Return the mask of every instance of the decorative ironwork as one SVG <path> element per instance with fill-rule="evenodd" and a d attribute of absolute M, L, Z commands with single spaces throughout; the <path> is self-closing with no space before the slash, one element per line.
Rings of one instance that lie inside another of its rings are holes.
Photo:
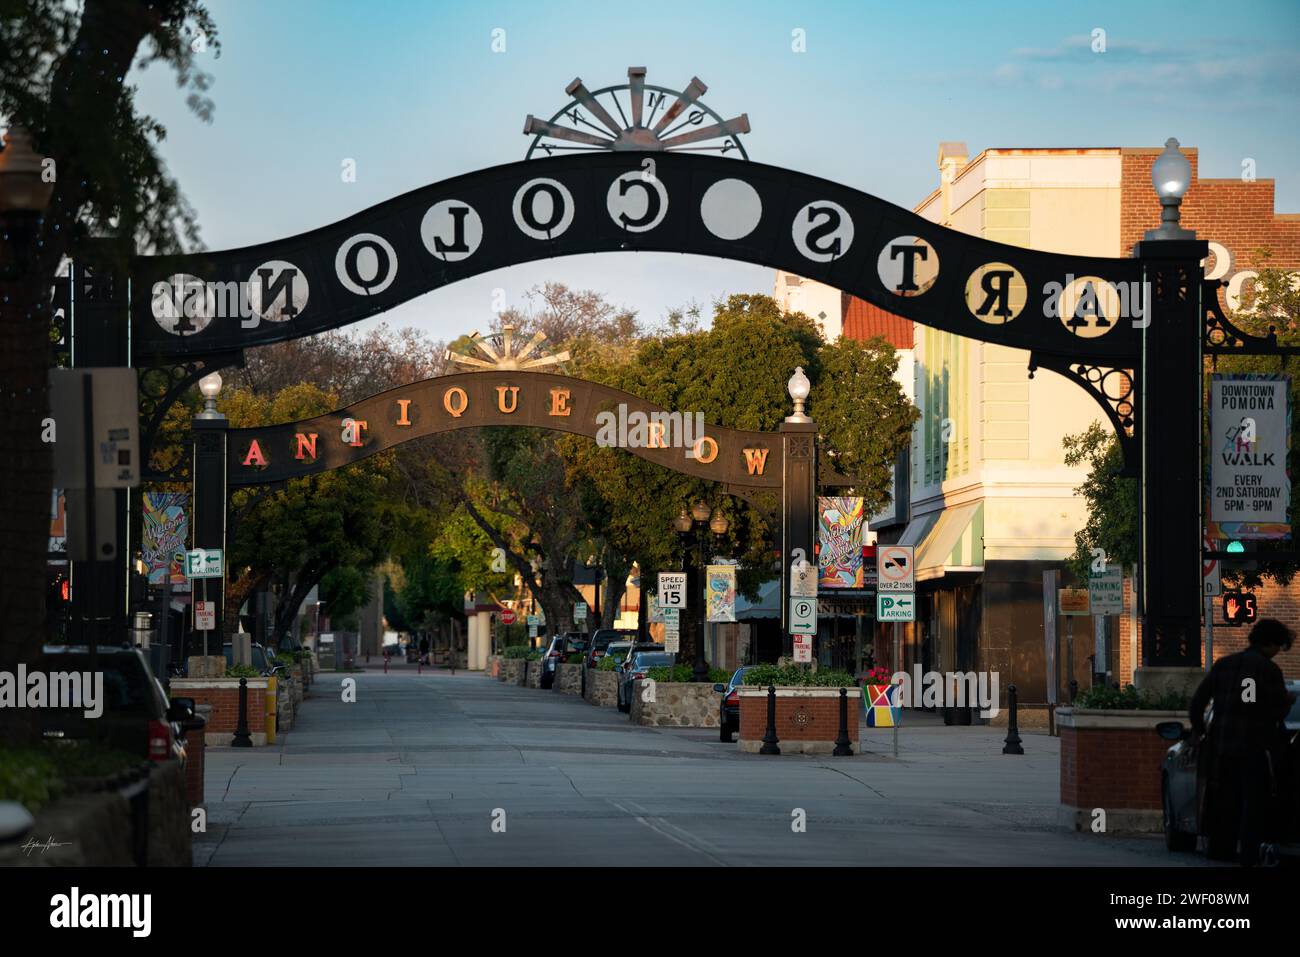
<path fill-rule="evenodd" d="M 244 364 L 241 353 L 210 356 L 201 361 L 196 360 L 173 366 L 152 366 L 140 370 L 138 387 L 140 416 L 143 425 L 141 433 L 142 480 L 150 482 L 181 482 L 189 480 L 191 443 L 189 439 L 185 440 L 182 453 L 175 464 L 166 469 L 158 469 L 153 466 L 155 447 L 167 413 L 186 391 L 192 387 L 204 376 L 216 370 Z"/>
<path fill-rule="evenodd" d="M 468 344 L 487 356 L 486 360 L 448 349 L 444 356 L 450 362 L 474 369 L 512 370 L 534 370 L 557 365 L 570 359 L 570 354 L 567 350 L 554 354 L 547 353 L 548 342 L 544 332 L 537 332 L 520 348 L 520 339 L 515 336 L 516 326 L 507 323 L 500 332 L 485 337 L 476 331 L 470 335 Z"/>
<path fill-rule="evenodd" d="M 71 263 L 66 270 L 55 279 L 52 292 L 50 328 L 51 367 L 67 367 L 71 365 L 71 327 L 70 323 L 72 295 Z"/>
<path fill-rule="evenodd" d="M 682 92 L 645 83 L 645 67 L 629 67 L 627 83 L 590 92 L 578 77 L 564 89 L 572 100 L 547 121 L 528 114 L 523 132 L 534 137 L 525 158 L 531 159 L 540 151 L 549 156 L 558 151 L 659 151 L 735 153 L 742 159 L 749 159 L 739 136 L 751 131 L 747 114 L 726 120 L 700 101 L 708 87 L 696 76 Z M 618 113 L 618 120 L 610 113 L 611 108 Z M 715 121 L 704 125 L 706 117 Z"/>
<path fill-rule="evenodd" d="M 1124 461 L 1123 476 L 1136 478 L 1139 474 L 1139 447 L 1136 432 L 1136 371 L 1087 363 L 1072 362 L 1065 358 L 1031 353 L 1028 376 L 1032 378 L 1039 367 L 1047 368 L 1069 378 L 1085 389 L 1101 406 L 1111 424 L 1120 443 Z"/>
<path fill-rule="evenodd" d="M 1277 355 L 1281 356 L 1300 355 L 1300 346 L 1280 346 L 1277 341 L 1276 326 L 1270 324 L 1267 336 L 1258 336 L 1242 330 L 1227 317 L 1219 301 L 1218 288 L 1228 283 L 1221 280 L 1204 280 L 1203 297 L 1205 304 L 1205 318 L 1203 342 L 1203 351 L 1210 355 Z"/>

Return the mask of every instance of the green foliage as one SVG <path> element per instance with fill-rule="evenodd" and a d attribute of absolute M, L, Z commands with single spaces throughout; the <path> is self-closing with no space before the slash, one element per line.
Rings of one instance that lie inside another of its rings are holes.
<path fill-rule="evenodd" d="M 596 666 L 596 670 L 601 671 L 608 671 L 612 672 L 619 669 L 621 662 L 610 656 L 606 655 L 599 660 Z"/>
<path fill-rule="evenodd" d="M 583 653 L 578 652 L 569 654 L 565 659 L 565 664 L 579 664 L 583 662 L 585 657 Z"/>
<path fill-rule="evenodd" d="M 542 651 L 534 649 L 528 652 L 526 659 L 528 661 L 539 661 L 542 657 Z"/>
<path fill-rule="evenodd" d="M 502 654 L 503 658 L 511 660 L 522 659 L 527 659 L 532 651 L 527 645 L 515 645 L 505 647 Z"/>
<path fill-rule="evenodd" d="M 249 665 L 237 664 L 228 666 L 225 673 L 225 678 L 256 678 L 261 677 L 260 672 L 255 668 Z"/>
<path fill-rule="evenodd" d="M 815 672 L 806 666 L 797 664 L 782 665 L 768 664 L 761 664 L 745 672 L 742 680 L 745 685 L 788 687 L 856 687 L 856 681 L 853 676 L 841 670 L 821 669 Z"/>
<path fill-rule="evenodd" d="M 1139 691 L 1134 685 L 1129 684 L 1122 690 L 1114 689 L 1100 684 L 1082 691 L 1076 697 L 1073 707 L 1088 709 L 1121 710 L 1157 710 L 1187 712 L 1190 699 L 1185 695 L 1170 691 L 1157 695 L 1148 690 Z"/>
<path fill-rule="evenodd" d="M 1123 569 L 1130 569 L 1137 562 L 1138 490 L 1136 479 L 1119 477 L 1123 462 L 1119 442 L 1110 429 L 1095 421 L 1082 433 L 1064 438 L 1065 464 L 1071 466 L 1088 465 L 1087 479 L 1075 490 L 1088 504 L 1088 518 L 1083 528 L 1075 534 L 1076 550 L 1068 565 L 1076 580 L 1086 582 L 1093 562 L 1093 549 L 1100 548 L 1104 551 L 1108 565 L 1118 565 Z"/>
<path fill-rule="evenodd" d="M 694 667 L 690 664 L 680 663 L 672 666 L 664 666 L 649 668 L 646 673 L 647 678 L 659 683 L 694 683 Z M 730 680 L 731 672 L 724 669 L 710 668 L 707 680 L 708 684 L 725 683 Z"/>
<path fill-rule="evenodd" d="M 0 801 L 17 801 L 33 813 L 55 800 L 67 790 L 66 782 L 71 779 L 106 777 L 143 763 L 138 756 L 91 741 L 71 741 L 49 740 L 28 746 L 0 749 Z"/>

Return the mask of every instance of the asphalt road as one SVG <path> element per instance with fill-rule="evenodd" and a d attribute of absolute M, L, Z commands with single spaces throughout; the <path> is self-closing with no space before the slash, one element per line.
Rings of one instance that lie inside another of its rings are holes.
<path fill-rule="evenodd" d="M 900 757 L 892 757 L 890 732 L 863 732 L 864 753 L 850 758 L 742 755 L 712 730 L 669 730 L 634 727 L 623 714 L 549 691 L 511 687 L 477 674 L 415 673 L 414 666 L 398 665 L 388 676 L 374 670 L 357 675 L 357 702 L 344 704 L 338 689 L 342 675 L 321 674 L 291 731 L 270 747 L 250 750 L 208 749 L 206 771 L 208 832 L 195 838 L 195 864 L 216 866 L 447 865 L 994 865 L 1143 866 L 1205 863 L 1199 856 L 1166 854 L 1161 839 L 1066 833 L 1056 827 L 1059 741 L 1041 734 L 1025 734 L 1025 757 L 1000 755 L 1002 732 L 980 727 L 948 728 L 920 717 L 900 731 Z"/>

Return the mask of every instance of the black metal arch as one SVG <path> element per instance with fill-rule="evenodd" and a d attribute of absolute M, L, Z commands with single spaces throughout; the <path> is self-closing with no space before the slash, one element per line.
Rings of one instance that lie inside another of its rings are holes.
<path fill-rule="evenodd" d="M 1121 290 L 1131 305 L 1141 296 L 1139 261 L 1045 253 L 989 241 L 936 225 L 917 214 L 843 185 L 785 169 L 697 154 L 604 152 L 511 163 L 426 186 L 309 233 L 246 248 L 181 256 L 137 257 L 131 261 L 133 348 L 141 363 L 181 361 L 319 333 L 369 317 L 437 288 L 496 268 L 553 257 L 612 251 L 678 252 L 738 260 L 785 270 L 834 286 L 912 321 L 968 337 L 1107 368 L 1134 368 L 1141 353 L 1141 324 L 1087 309 L 1068 324 L 1059 317 L 1063 288 L 1088 276 Z M 879 267 L 883 259 L 911 263 L 918 277 L 939 264 L 928 289 L 907 289 L 910 274 L 892 280 L 905 294 L 886 286 Z M 1010 321 L 981 321 L 971 310 L 982 307 L 991 320 L 1006 302 L 988 293 L 1012 287 L 1013 305 L 1024 305 Z M 240 314 L 234 293 L 256 290 L 270 318 Z M 1010 267 L 984 288 L 978 270 L 993 263 Z M 198 281 L 177 303 L 177 275 Z M 907 252 L 917 239 L 930 246 L 922 252 Z M 301 310 L 285 309 L 296 295 Z"/>

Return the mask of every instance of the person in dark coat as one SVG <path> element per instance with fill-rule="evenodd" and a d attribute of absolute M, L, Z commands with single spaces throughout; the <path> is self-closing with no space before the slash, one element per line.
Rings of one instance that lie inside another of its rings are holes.
<path fill-rule="evenodd" d="M 1280 651 L 1291 648 L 1294 635 L 1286 625 L 1274 619 L 1260 619 L 1252 629 L 1247 649 L 1216 660 L 1191 699 L 1189 716 L 1194 734 L 1203 741 L 1206 776 L 1202 831 L 1208 836 L 1210 855 L 1229 859 L 1239 844 L 1239 858 L 1244 867 L 1257 864 L 1260 842 L 1276 840 L 1279 794 L 1284 779 L 1280 762 L 1283 756 L 1282 723 L 1295 698 L 1287 690 L 1281 669 L 1272 660 Z M 1210 719 L 1207 736 L 1206 709 L 1211 706 Z"/>
<path fill-rule="evenodd" d="M 427 635 L 422 637 L 419 643 L 419 647 L 420 659 L 423 664 L 428 664 L 428 656 L 430 645 Z"/>

